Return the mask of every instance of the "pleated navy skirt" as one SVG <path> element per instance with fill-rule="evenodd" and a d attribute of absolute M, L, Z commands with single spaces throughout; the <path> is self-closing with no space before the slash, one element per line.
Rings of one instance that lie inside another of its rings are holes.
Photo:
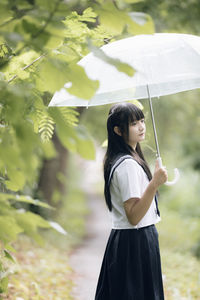
<path fill-rule="evenodd" d="M 96 291 L 95 300 L 163 300 L 164 298 L 159 246 L 158 237 L 158 233 L 155 225 L 148 226 L 138 229 L 112 229 L 109 238 L 105 252 L 102 264 Z"/>

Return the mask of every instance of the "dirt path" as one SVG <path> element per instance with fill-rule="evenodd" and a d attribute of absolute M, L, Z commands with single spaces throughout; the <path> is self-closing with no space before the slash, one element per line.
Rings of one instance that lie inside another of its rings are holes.
<path fill-rule="evenodd" d="M 76 249 L 73 253 L 70 258 L 70 265 L 74 271 L 74 275 L 73 277 L 75 284 L 73 291 L 73 295 L 75 300 L 94 300 L 95 291 L 99 273 L 104 252 L 106 244 L 110 229 L 110 225 L 107 218 L 105 217 L 107 213 L 106 209 L 102 202 L 102 199 L 97 198 L 89 198 L 89 205 L 91 209 L 91 214 L 88 219 L 87 226 L 87 237 L 83 242 L 80 248 Z"/>
<path fill-rule="evenodd" d="M 103 256 L 108 237 L 110 230 L 110 220 L 106 206 L 104 202 L 103 196 L 92 195 L 91 193 L 92 187 L 102 179 L 101 171 L 102 153 L 98 153 L 97 158 L 95 162 L 91 162 L 84 166 L 85 170 L 84 170 L 87 175 L 83 176 L 85 180 L 83 184 L 86 192 L 88 196 L 88 205 L 90 210 L 90 214 L 87 221 L 87 235 L 80 247 L 74 250 L 70 257 L 70 261 L 69 262 L 74 272 L 73 276 L 73 280 L 75 284 L 73 291 L 74 300 L 94 300 L 94 297 L 98 278 Z"/>

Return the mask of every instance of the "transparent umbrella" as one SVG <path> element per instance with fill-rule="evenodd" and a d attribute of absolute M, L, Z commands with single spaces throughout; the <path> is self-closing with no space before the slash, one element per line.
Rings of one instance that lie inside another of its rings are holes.
<path fill-rule="evenodd" d="M 67 92 L 68 83 L 64 88 L 54 94 L 49 106 L 83 106 L 87 107 L 136 99 L 149 99 L 150 108 L 151 112 L 158 159 L 161 165 L 162 165 L 152 105 L 151 98 L 180 92 L 193 89 L 200 88 L 200 37 L 186 34 L 166 33 L 159 33 L 151 35 L 139 35 L 119 40 L 103 46 L 101 50 L 108 56 L 128 64 L 136 70 L 135 74 L 131 77 L 124 73 L 118 71 L 116 67 L 102 60 L 94 53 L 90 53 L 80 60 L 79 65 L 83 66 L 89 78 L 95 80 L 99 80 L 99 88 L 94 96 L 89 101 L 73 96 Z M 175 169 L 175 179 L 171 182 L 166 183 L 169 185 L 173 184 L 178 180 L 179 174 L 177 169 Z"/>

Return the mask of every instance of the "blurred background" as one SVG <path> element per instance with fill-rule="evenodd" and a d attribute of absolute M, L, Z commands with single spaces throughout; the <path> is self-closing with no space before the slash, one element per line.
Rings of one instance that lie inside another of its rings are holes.
<path fill-rule="evenodd" d="M 200 4 L 198 0 L 185 1 L 177 0 L 154 1 L 120 0 L 113 1 L 21 0 L 2 0 L 0 4 L 0 184 L 0 243 L 1 247 L 0 270 L 0 292 L 2 299 L 74 299 L 71 293 L 76 278 L 73 277 L 69 259 L 71 254 L 88 236 L 87 219 L 99 210 L 99 200 L 104 206 L 100 208 L 105 211 L 105 219 L 109 219 L 104 204 L 102 161 L 105 152 L 106 120 L 110 105 L 88 108 L 47 108 L 53 94 L 67 82 L 71 82 L 70 93 L 89 99 L 97 88 L 96 82 L 89 80 L 83 70 L 75 63 L 89 52 L 88 37 L 97 48 L 114 40 L 137 34 L 151 34 L 155 32 L 175 32 L 199 35 L 199 27 Z M 158 136 L 163 163 L 167 166 L 169 177 L 173 177 L 173 168 L 177 167 L 181 174 L 179 182 L 173 186 L 160 188 L 160 206 L 162 222 L 158 225 L 166 296 L 166 300 L 193 299 L 200 299 L 200 207 L 199 203 L 200 185 L 200 144 L 199 137 L 200 121 L 199 90 L 194 90 L 153 100 Z M 153 172 L 156 153 L 150 116 L 147 100 L 141 100 L 146 119 L 147 131 L 146 139 L 141 146 Z"/>

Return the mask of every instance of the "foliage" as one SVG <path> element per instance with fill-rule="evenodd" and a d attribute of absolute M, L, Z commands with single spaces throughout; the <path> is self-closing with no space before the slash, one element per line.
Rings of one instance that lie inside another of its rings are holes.
<path fill-rule="evenodd" d="M 42 158 L 49 159 L 55 157 L 56 152 L 50 138 L 56 133 L 64 147 L 73 152 L 77 152 L 86 159 L 93 159 L 95 155 L 95 149 L 91 138 L 84 128 L 78 124 L 78 114 L 74 108 L 48 108 L 47 105 L 53 93 L 63 87 L 67 83 L 66 89 L 72 94 L 89 100 L 98 88 L 98 82 L 89 79 L 83 68 L 75 64 L 83 56 L 88 53 L 88 38 L 95 47 L 99 47 L 105 43 L 121 37 L 146 31 L 153 32 L 153 23 L 150 17 L 146 15 L 146 20 L 140 25 L 140 17 L 135 18 L 130 14 L 129 1 L 125 1 L 121 8 L 122 0 L 119 4 L 108 1 L 74 1 L 54 0 L 50 1 L 36 0 L 19 0 L 15 1 L 7 0 L 2 0 L 0 6 L 0 123 L 0 157 L 1 193 L 0 237 L 5 244 L 2 248 L 15 239 L 20 232 L 25 232 L 40 241 L 37 231 L 37 226 L 46 227 L 50 225 L 36 214 L 19 210 L 18 205 L 10 203 L 10 198 L 21 201 L 28 200 L 26 196 L 22 198 L 24 194 L 31 195 L 33 189 L 37 184 L 39 170 Z M 115 66 L 129 73 L 129 66 L 125 66 L 120 62 L 115 62 Z M 1 292 L 5 290 L 7 279 L 5 275 L 0 282 L 1 286 Z M 18 200 L 16 192 L 20 195 Z M 8 259 L 8 253 L 4 252 Z"/>
<path fill-rule="evenodd" d="M 71 176 L 68 176 L 68 181 L 65 183 L 67 187 L 67 192 L 64 196 L 64 201 L 63 201 L 60 209 L 57 213 L 55 217 L 55 221 L 58 222 L 67 233 L 66 236 L 56 234 L 56 232 L 44 231 L 45 239 L 49 241 L 52 245 L 57 246 L 62 249 L 70 251 L 73 247 L 77 246 L 86 234 L 86 221 L 89 211 L 87 205 L 87 196 L 81 187 L 83 176 L 82 178 L 83 173 L 82 168 L 80 168 L 81 162 L 82 164 L 84 159 L 75 154 L 69 156 L 67 172 Z"/>
<path fill-rule="evenodd" d="M 8 294 L 3 294 L 1 299 L 23 299 L 44 300 L 49 299 L 55 300 L 72 299 L 70 294 L 73 286 L 72 279 L 72 272 L 69 265 L 68 258 L 68 254 L 66 250 L 62 250 L 56 246 L 55 248 L 51 244 L 47 243 L 42 247 L 37 246 L 33 241 L 22 235 L 15 244 L 16 252 L 15 256 L 17 260 L 17 264 L 13 264 L 9 263 L 8 265 L 12 274 L 9 278 Z"/>
<path fill-rule="evenodd" d="M 188 253 L 172 252 L 174 251 L 166 250 L 161 248 L 162 264 L 164 279 L 165 295 L 167 300 L 185 299 L 189 299 L 198 300 L 199 298 L 200 287 L 199 278 L 199 272 L 200 263 L 195 257 Z"/>
<path fill-rule="evenodd" d="M 199 13 L 200 5 L 198 0 L 186 1 L 176 0 L 178 1 L 169 0 L 165 1 L 159 0 L 156 1 L 152 0 L 147 1 L 142 1 L 138 3 L 134 6 L 136 10 L 142 11 L 150 14 L 153 18 L 155 22 L 156 30 L 157 32 L 170 31 L 175 31 L 194 34 L 199 34 Z"/>
<path fill-rule="evenodd" d="M 198 299 L 200 290 L 199 271 L 200 262 L 193 255 L 191 251 L 195 242 L 198 240 L 199 228 L 200 226 L 197 218 L 191 217 L 182 218 L 177 211 L 167 208 L 165 199 L 164 198 L 160 206 L 162 215 L 162 222 L 157 225 L 159 232 L 160 243 L 162 263 L 162 269 L 164 277 L 164 282 L 166 298 L 170 300 L 179 299 Z"/>

